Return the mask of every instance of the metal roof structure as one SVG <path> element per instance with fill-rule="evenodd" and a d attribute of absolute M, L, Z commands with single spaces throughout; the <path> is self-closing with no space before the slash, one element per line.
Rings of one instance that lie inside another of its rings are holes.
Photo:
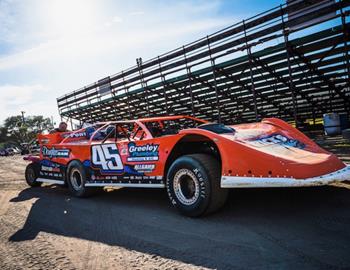
<path fill-rule="evenodd" d="M 322 1 L 308 0 L 292 0 L 287 3 L 226 28 L 206 37 L 146 61 L 138 57 L 137 65 L 65 95 L 57 99 L 60 116 L 87 122 L 129 119 L 169 115 L 185 114 L 211 121 L 230 123 L 251 122 L 266 117 L 277 117 L 300 124 L 307 119 L 315 119 L 328 112 L 350 112 L 350 74 L 349 51 L 350 28 L 348 23 L 350 0 L 326 0 Z"/>

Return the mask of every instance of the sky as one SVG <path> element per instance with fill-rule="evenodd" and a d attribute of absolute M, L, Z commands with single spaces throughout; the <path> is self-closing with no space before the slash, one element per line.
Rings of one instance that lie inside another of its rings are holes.
<path fill-rule="evenodd" d="M 24 110 L 26 115 L 42 115 L 54 118 L 55 122 L 59 121 L 56 98 L 105 77 L 119 72 L 136 64 L 136 58 L 142 57 L 144 61 L 198 39 L 237 22 L 284 3 L 284 0 L 162 0 L 132 0 L 128 1 L 108 0 L 0 0 L 0 125 L 7 116 L 18 115 Z"/>

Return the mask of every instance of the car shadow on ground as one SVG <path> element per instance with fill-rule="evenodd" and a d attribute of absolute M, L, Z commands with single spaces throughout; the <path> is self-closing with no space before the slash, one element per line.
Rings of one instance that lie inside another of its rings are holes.
<path fill-rule="evenodd" d="M 17 241 L 33 240 L 40 231 L 94 241 L 169 258 L 200 266 L 223 269 L 244 268 L 279 268 L 294 269 L 298 267 L 317 269 L 337 267 L 350 267 L 350 258 L 348 254 L 350 247 L 350 189 L 333 187 L 278 189 L 250 189 L 232 190 L 226 206 L 219 212 L 210 216 L 201 218 L 189 218 L 179 215 L 169 203 L 165 190 L 143 189 L 121 189 L 110 192 L 100 192 L 94 197 L 83 199 L 71 197 L 66 189 L 52 186 L 22 190 L 16 198 L 10 200 L 14 203 L 36 198 L 23 227 L 10 237 L 10 241 Z"/>

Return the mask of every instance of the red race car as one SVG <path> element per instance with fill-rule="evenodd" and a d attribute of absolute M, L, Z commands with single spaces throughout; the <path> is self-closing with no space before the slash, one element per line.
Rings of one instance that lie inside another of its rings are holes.
<path fill-rule="evenodd" d="M 30 186 L 39 186 L 43 182 L 66 185 L 74 196 L 83 197 L 90 194 L 98 187 L 112 186 L 125 187 L 166 188 L 171 202 L 183 214 L 190 216 L 198 216 L 212 212 L 220 208 L 225 202 L 229 188 L 266 187 L 295 187 L 324 185 L 339 181 L 350 180 L 350 169 L 334 155 L 322 149 L 302 133 L 285 122 L 275 118 L 265 119 L 258 123 L 244 124 L 229 126 L 208 122 L 188 116 L 170 116 L 126 121 L 103 122 L 72 132 L 38 135 L 40 146 L 40 157 L 26 157 L 32 162 L 27 166 L 25 174 L 27 182 Z"/>

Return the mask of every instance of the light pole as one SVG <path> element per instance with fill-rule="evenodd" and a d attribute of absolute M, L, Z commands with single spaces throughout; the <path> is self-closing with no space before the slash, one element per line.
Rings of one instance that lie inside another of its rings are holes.
<path fill-rule="evenodd" d="M 22 118 L 22 122 L 23 126 L 25 123 L 25 116 L 24 118 L 25 111 L 21 111 Z"/>

